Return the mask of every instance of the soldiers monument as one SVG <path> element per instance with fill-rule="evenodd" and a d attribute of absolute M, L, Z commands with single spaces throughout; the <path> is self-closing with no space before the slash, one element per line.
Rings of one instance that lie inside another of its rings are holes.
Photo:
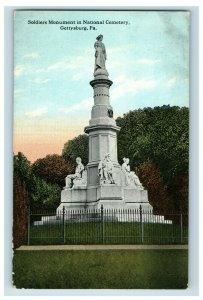
<path fill-rule="evenodd" d="M 113 117 L 113 109 L 110 103 L 110 96 L 109 92 L 110 88 L 113 83 L 108 77 L 109 76 L 105 64 L 107 56 L 105 46 L 103 42 L 103 36 L 99 35 L 96 39 L 94 46 L 95 50 L 95 55 L 94 78 L 90 83 L 94 92 L 94 104 L 91 111 L 91 118 L 88 125 L 83 129 L 89 136 L 89 161 L 86 167 L 83 165 L 80 157 L 77 157 L 76 162 L 77 166 L 74 174 L 68 175 L 65 180 L 66 184 L 61 194 L 61 202 L 56 211 L 61 211 L 63 207 L 67 210 L 95 209 L 100 208 L 102 204 L 104 208 L 111 209 L 138 209 L 142 204 L 142 208 L 146 210 L 151 210 L 153 209 L 148 200 L 148 193 L 141 184 L 136 174 L 130 170 L 129 158 L 124 157 L 122 166 L 118 163 L 117 154 L 117 134 L 120 130 Z"/>

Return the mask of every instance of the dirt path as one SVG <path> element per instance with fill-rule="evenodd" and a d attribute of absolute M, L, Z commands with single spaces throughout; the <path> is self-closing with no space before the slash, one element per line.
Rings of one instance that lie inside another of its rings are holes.
<path fill-rule="evenodd" d="M 37 250 L 63 250 L 67 251 L 78 250 L 156 250 L 161 249 L 165 250 L 176 249 L 188 249 L 188 245 L 37 245 L 33 246 L 22 246 L 15 250 L 27 251 L 26 250 L 32 251 Z"/>

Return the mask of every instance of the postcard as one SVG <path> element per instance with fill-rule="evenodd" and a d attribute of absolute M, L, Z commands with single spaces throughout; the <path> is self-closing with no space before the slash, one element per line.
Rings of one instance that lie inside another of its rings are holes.
<path fill-rule="evenodd" d="M 190 12 L 181 10 L 164 11 L 108 10 L 14 10 L 14 117 L 13 140 L 14 150 L 13 209 L 13 243 L 14 247 L 13 270 L 13 283 L 16 288 L 37 289 L 186 289 L 188 284 L 188 200 L 189 154 L 189 38 Z"/>

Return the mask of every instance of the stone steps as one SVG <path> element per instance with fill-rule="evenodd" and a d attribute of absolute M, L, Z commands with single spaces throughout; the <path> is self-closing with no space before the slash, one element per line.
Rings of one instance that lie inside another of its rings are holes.
<path fill-rule="evenodd" d="M 74 214 L 64 214 L 64 222 L 67 223 L 83 223 L 87 222 L 92 223 L 101 222 L 102 220 L 101 213 L 90 213 L 82 215 L 79 212 L 78 214 L 74 212 Z M 140 216 L 139 212 L 133 214 L 129 214 L 129 212 L 123 213 L 125 212 L 114 212 L 113 215 L 103 213 L 103 221 L 106 222 L 116 223 L 117 222 L 140 222 Z M 142 221 L 143 223 L 172 224 L 172 220 L 166 220 L 165 221 L 164 216 L 158 215 L 154 215 L 148 212 L 146 213 L 142 213 Z M 54 216 L 42 216 L 40 221 L 34 221 L 34 225 L 39 226 L 37 225 L 59 224 L 63 223 L 63 217 L 62 213 Z"/>

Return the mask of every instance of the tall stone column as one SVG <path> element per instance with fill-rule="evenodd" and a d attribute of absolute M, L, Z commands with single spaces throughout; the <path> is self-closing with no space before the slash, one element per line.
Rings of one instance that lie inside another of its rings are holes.
<path fill-rule="evenodd" d="M 87 185 L 89 186 L 93 185 L 94 186 L 99 184 L 98 169 L 99 162 L 103 160 L 106 154 L 109 153 L 112 161 L 115 167 L 120 168 L 117 158 L 117 133 L 120 129 L 113 118 L 113 109 L 110 103 L 109 89 L 113 82 L 108 79 L 108 73 L 105 66 L 97 67 L 97 56 L 95 60 L 95 65 L 94 80 L 91 81 L 90 84 L 93 88 L 94 92 L 94 104 L 92 108 L 91 115 L 91 119 L 89 122 L 89 126 L 85 127 L 84 131 L 89 134 L 89 162 L 87 166 L 88 174 Z"/>

